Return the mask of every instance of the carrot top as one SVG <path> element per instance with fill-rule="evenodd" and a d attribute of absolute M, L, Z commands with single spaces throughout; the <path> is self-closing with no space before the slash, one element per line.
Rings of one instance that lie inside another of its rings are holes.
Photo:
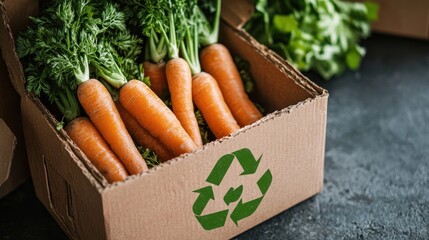
<path fill-rule="evenodd" d="M 198 12 L 200 11 L 197 4 L 197 0 L 188 0 L 187 5 L 188 10 L 185 14 L 181 15 L 182 21 L 186 23 L 183 28 L 184 32 L 184 37 L 183 41 L 181 45 L 181 53 L 183 57 L 188 63 L 190 67 L 192 74 L 194 75 L 201 72 L 201 66 L 199 60 L 199 38 L 198 40 L 199 25 Z"/>
<path fill-rule="evenodd" d="M 196 15 L 198 19 L 199 27 L 199 41 L 202 46 L 207 46 L 218 42 L 220 20 L 221 8 L 221 0 L 207 0 L 201 1 L 198 5 L 197 12 L 196 10 Z M 212 19 L 209 18 L 211 15 Z"/>
<path fill-rule="evenodd" d="M 179 55 L 179 46 L 183 38 L 183 31 L 184 23 L 181 17 L 187 9 L 185 0 L 145 0 L 141 1 L 137 0 L 122 0 L 121 2 L 124 7 L 126 15 L 129 16 L 129 23 L 134 27 L 138 28 L 144 36 L 148 38 L 146 42 L 146 58 L 156 63 L 164 61 L 166 57 L 171 58 L 177 58 Z"/>
<path fill-rule="evenodd" d="M 27 78 L 26 88 L 37 96 L 46 95 L 49 100 L 57 106 L 63 115 L 64 119 L 68 122 L 80 115 L 80 110 L 76 95 L 77 85 L 97 76 L 101 76 L 112 85 L 117 87 L 125 83 L 128 77 L 141 78 L 139 67 L 134 61 L 141 52 L 139 46 L 141 40 L 131 35 L 126 28 L 124 14 L 118 10 L 116 5 L 104 1 L 86 0 L 64 0 L 54 2 L 42 13 L 41 17 L 31 17 L 32 27 L 18 37 L 17 46 L 19 57 L 25 60 L 25 71 Z"/>
<path fill-rule="evenodd" d="M 201 68 L 199 60 L 199 49 L 200 45 L 205 46 L 213 44 L 218 42 L 221 5 L 221 0 L 208 0 L 204 1 L 192 0 L 188 0 L 186 6 L 188 10 L 181 15 L 180 16 L 184 19 L 181 21 L 187 23 L 183 25 L 184 37 L 183 43 L 180 45 L 183 58 L 187 61 L 190 66 L 192 73 L 196 74 L 201 72 Z"/>

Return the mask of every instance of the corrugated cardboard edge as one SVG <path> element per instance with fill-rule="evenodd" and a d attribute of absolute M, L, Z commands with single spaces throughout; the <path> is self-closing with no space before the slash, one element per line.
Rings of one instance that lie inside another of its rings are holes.
<path fill-rule="evenodd" d="M 17 140 L 15 136 L 3 120 L 3 119 L 0 118 L 0 172 L 0 186 L 8 179 L 13 158 L 16 145 L 17 145 Z"/>
<path fill-rule="evenodd" d="M 10 79 L 15 89 L 21 97 L 25 94 L 25 83 L 23 69 L 16 52 L 15 44 L 13 39 L 12 32 L 10 27 L 6 9 L 3 2 L 1 0 L 0 5 L 1 19 L 3 27 L 0 27 L 0 44 L 2 51 L 3 57 L 9 70 Z"/>

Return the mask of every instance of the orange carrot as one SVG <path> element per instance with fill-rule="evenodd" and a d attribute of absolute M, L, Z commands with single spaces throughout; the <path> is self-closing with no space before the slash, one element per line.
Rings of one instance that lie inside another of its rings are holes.
<path fill-rule="evenodd" d="M 131 137 L 125 127 L 109 93 L 102 83 L 94 79 L 90 79 L 80 84 L 77 92 L 79 100 L 85 111 L 93 123 L 118 157 L 123 163 L 130 174 L 138 174 L 148 169 L 147 165 L 137 149 Z"/>
<path fill-rule="evenodd" d="M 244 89 L 244 87 L 239 73 L 228 49 L 223 44 L 216 43 L 204 48 L 201 52 L 200 60 L 203 69 L 214 77 L 218 83 L 224 98 L 234 117 L 240 126 L 242 127 L 252 123 L 262 118 L 262 114 L 250 100 Z"/>
<path fill-rule="evenodd" d="M 175 58 L 168 61 L 166 65 L 166 74 L 169 88 L 170 92 L 173 111 L 185 130 L 194 141 L 198 147 L 201 147 L 203 144 L 197 120 L 195 116 L 193 103 L 192 98 L 192 76 L 190 68 L 188 64 L 184 59 L 180 58 Z"/>
<path fill-rule="evenodd" d="M 126 127 L 130 134 L 137 143 L 142 146 L 153 150 L 161 161 L 164 162 L 174 157 L 173 156 L 172 153 L 157 139 L 152 136 L 147 130 L 143 128 L 131 114 L 126 111 L 119 101 L 115 101 L 116 106 Z"/>
<path fill-rule="evenodd" d="M 70 137 L 88 158 L 91 162 L 100 172 L 106 179 L 110 183 L 125 180 L 128 174 L 124 166 L 113 152 L 101 135 L 89 119 L 85 117 L 78 117 L 69 123 L 65 128 L 65 130 Z"/>
<path fill-rule="evenodd" d="M 193 99 L 198 108 L 201 112 L 209 127 L 212 131 L 216 138 L 220 138 L 228 135 L 234 132 L 240 128 L 233 116 L 230 110 L 225 102 L 216 80 L 209 74 L 202 72 L 201 73 L 194 75 L 192 85 Z"/>
<path fill-rule="evenodd" d="M 119 100 L 122 105 L 139 123 L 142 127 L 149 131 L 152 136 L 158 139 L 168 148 L 172 151 L 175 156 L 193 151 L 198 148 L 190 137 L 183 128 L 175 115 L 153 91 L 142 82 L 137 80 L 131 80 L 120 89 Z"/>
<path fill-rule="evenodd" d="M 155 92 L 161 99 L 163 99 L 168 96 L 168 88 L 166 76 L 165 71 L 166 65 L 164 62 L 158 63 L 153 63 L 149 61 L 144 61 L 143 64 L 144 72 L 145 76 L 149 76 L 150 86 L 151 90 Z"/>

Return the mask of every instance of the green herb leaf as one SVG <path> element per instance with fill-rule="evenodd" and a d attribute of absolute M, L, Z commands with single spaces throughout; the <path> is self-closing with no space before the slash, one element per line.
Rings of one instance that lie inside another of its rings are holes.
<path fill-rule="evenodd" d="M 357 70 L 360 66 L 362 59 L 365 54 L 365 49 L 361 47 L 355 46 L 354 48 L 350 49 L 347 53 L 346 57 L 347 65 L 351 70 Z"/>
<path fill-rule="evenodd" d="M 273 22 L 275 30 L 282 33 L 289 33 L 296 30 L 298 27 L 298 23 L 294 16 L 292 15 L 274 15 Z"/>

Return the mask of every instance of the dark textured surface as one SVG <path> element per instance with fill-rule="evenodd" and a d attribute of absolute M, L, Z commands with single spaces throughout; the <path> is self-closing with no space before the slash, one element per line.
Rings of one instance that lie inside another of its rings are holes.
<path fill-rule="evenodd" d="M 341 77 L 329 82 L 317 82 L 330 91 L 328 114 L 325 167 L 325 185 L 322 193 L 241 235 L 238 239 L 429 239 L 429 42 L 420 41 L 376 35 L 366 42 L 368 54 L 358 72 L 349 72 Z"/>
<path fill-rule="evenodd" d="M 325 168 L 325 186 L 322 193 L 284 212 L 237 237 L 237 239 L 429 239 L 429 42 L 377 35 L 366 41 L 368 53 L 359 72 L 348 72 L 342 76 L 329 82 L 317 82 L 330 92 L 327 133 Z M 0 202 L 0 239 L 65 239 L 64 235 L 34 195 L 30 181 Z"/>

